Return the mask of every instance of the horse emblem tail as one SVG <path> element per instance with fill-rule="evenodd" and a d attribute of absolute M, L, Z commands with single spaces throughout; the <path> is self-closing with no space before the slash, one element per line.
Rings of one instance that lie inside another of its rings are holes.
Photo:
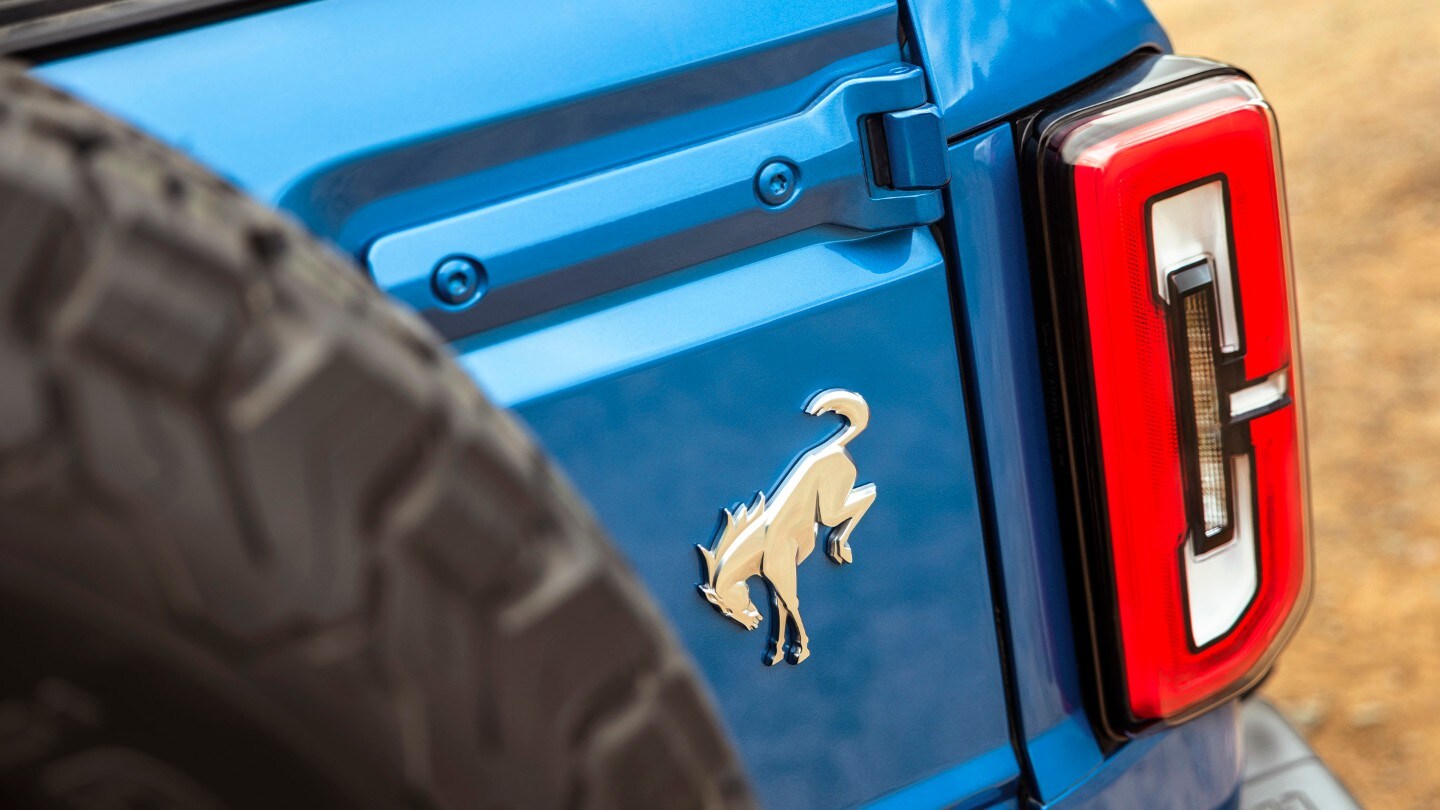
<path fill-rule="evenodd" d="M 829 389 L 818 393 L 810 400 L 805 409 L 810 415 L 817 415 L 828 412 L 834 412 L 846 419 L 848 425 L 831 441 L 843 447 L 867 428 L 870 416 L 869 407 L 865 400 L 857 393 L 841 389 Z"/>

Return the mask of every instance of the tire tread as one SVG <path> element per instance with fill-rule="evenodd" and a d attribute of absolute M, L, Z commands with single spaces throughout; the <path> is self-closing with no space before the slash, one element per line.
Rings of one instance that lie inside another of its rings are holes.
<path fill-rule="evenodd" d="M 748 806 L 751 799 L 706 693 L 658 612 L 569 487 L 513 418 L 484 399 L 420 321 L 389 304 L 344 258 L 190 160 L 8 65 L 0 74 L 0 336 L 0 530 L 11 515 L 70 527 L 102 523 L 124 542 L 91 544 L 79 529 L 61 531 L 75 547 L 70 553 L 13 538 L 0 544 L 0 555 L 49 570 L 226 663 L 279 705 L 328 729 L 362 762 L 402 774 L 403 791 L 423 804 L 451 807 Z"/>

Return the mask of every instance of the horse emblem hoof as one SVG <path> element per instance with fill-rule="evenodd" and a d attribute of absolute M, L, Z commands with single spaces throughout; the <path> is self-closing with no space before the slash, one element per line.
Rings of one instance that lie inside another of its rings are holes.
<path fill-rule="evenodd" d="M 759 575 L 769 588 L 774 610 L 773 650 L 763 659 L 770 666 L 786 660 L 794 666 L 810 657 L 809 641 L 800 612 L 797 590 L 797 568 L 815 549 L 818 525 L 829 529 L 825 549 L 832 561 L 845 565 L 854 561 L 849 536 L 875 499 L 875 484 L 855 485 L 859 474 L 846 446 L 868 426 L 870 408 L 858 393 L 832 388 L 812 397 L 804 409 L 810 414 L 838 413 L 847 423 L 838 433 L 801 455 L 768 497 L 760 491 L 749 506 L 741 504 L 722 511 L 722 525 L 710 547 L 697 546 L 705 569 L 705 581 L 697 586 L 702 595 L 719 613 L 751 631 L 763 620 L 751 597 L 748 580 Z"/>

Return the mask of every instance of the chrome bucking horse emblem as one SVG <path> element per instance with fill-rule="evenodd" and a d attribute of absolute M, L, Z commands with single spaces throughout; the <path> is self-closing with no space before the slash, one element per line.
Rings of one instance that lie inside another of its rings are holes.
<path fill-rule="evenodd" d="M 774 607 L 773 647 L 765 662 L 774 665 L 784 658 L 796 665 L 810 656 L 809 641 L 801 616 L 797 587 L 797 567 L 814 551 L 820 526 L 828 527 L 825 550 L 834 563 L 853 563 L 850 535 L 877 496 L 874 483 L 856 487 L 858 471 L 846 445 L 868 427 L 869 407 L 858 393 L 832 388 L 814 395 L 804 409 L 810 414 L 837 413 L 848 422 L 837 434 L 802 454 L 768 497 L 760 491 L 750 506 L 739 505 L 723 511 L 723 523 L 710 549 L 698 546 L 704 564 L 706 581 L 699 585 L 700 593 L 724 615 L 752 631 L 763 619 L 750 596 L 748 579 L 761 575 L 770 588 Z"/>

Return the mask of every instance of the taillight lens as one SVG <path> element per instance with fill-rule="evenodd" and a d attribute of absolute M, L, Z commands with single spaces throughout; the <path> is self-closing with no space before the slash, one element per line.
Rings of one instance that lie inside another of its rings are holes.
<path fill-rule="evenodd" d="M 1052 117 L 1037 138 L 1056 339 L 1065 367 L 1063 399 L 1087 574 L 1086 583 L 1109 725 L 1126 734 L 1156 721 L 1177 722 L 1239 692 L 1261 676 L 1297 625 L 1309 588 L 1303 437 L 1282 177 L 1274 117 L 1253 83 L 1224 69 L 1134 100 L 1122 98 Z"/>

